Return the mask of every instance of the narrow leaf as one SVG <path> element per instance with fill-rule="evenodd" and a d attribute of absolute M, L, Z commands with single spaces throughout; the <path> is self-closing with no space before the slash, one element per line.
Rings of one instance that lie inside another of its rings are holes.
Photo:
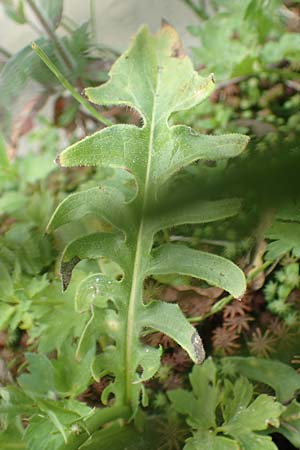
<path fill-rule="evenodd" d="M 42 11 L 44 18 L 53 30 L 57 28 L 61 20 L 62 15 L 63 11 L 63 0 L 34 0 L 34 2 L 38 8 L 38 9 Z"/>
<path fill-rule="evenodd" d="M 156 214 L 153 220 L 153 227 L 155 232 L 161 229 L 183 224 L 194 223 L 206 223 L 227 218 L 237 214 L 240 209 L 241 203 L 238 199 L 225 199 L 214 201 L 202 202 L 190 204 L 182 204 L 178 207 L 174 208 L 170 211 L 166 208 L 161 208 L 161 214 Z M 152 220 L 150 216 L 148 220 Z"/>
<path fill-rule="evenodd" d="M 56 209 L 51 218 L 47 227 L 48 232 L 52 231 L 61 226 L 71 221 L 78 220 L 89 214 L 92 214 L 100 217 L 118 228 L 123 229 L 125 220 L 124 200 L 124 196 L 115 189 L 105 187 L 91 188 L 91 189 L 73 194 L 66 198 Z"/>
<path fill-rule="evenodd" d="M 145 326 L 153 328 L 164 333 L 173 339 L 183 348 L 185 349 L 193 361 L 198 364 L 202 362 L 205 356 L 203 345 L 201 339 L 196 330 L 185 318 L 178 305 L 169 304 L 164 302 L 151 302 L 146 308 L 143 316 L 141 319 Z"/>
<path fill-rule="evenodd" d="M 198 278 L 214 286 L 222 288 L 230 293 L 236 298 L 242 297 L 246 289 L 246 281 L 244 275 L 240 268 L 230 261 L 219 256 L 196 250 L 184 246 L 178 245 L 167 244 L 160 247 L 153 252 L 153 256 L 148 273 L 153 275 L 162 274 L 168 274 L 177 273 Z"/>
<path fill-rule="evenodd" d="M 278 430 L 278 432 L 284 435 L 296 448 L 300 448 L 300 403 L 295 400 L 293 400 L 287 407 L 286 409 L 280 417 L 281 425 Z"/>
<path fill-rule="evenodd" d="M 237 134 L 231 134 L 214 136 L 212 135 L 201 135 L 189 127 L 180 125 L 172 127 L 170 131 L 169 139 L 162 143 L 160 150 L 161 157 L 156 159 L 156 163 L 153 168 L 154 174 L 160 184 L 167 180 L 173 173 L 197 160 L 203 159 L 216 160 L 232 158 L 239 155 L 245 148 L 249 140 L 248 136 Z"/>
<path fill-rule="evenodd" d="M 254 380 L 268 385 L 273 388 L 279 401 L 286 402 L 290 400 L 300 388 L 300 374 L 296 372 L 293 368 L 281 362 L 274 360 L 268 360 L 252 357 L 227 357 L 222 360 L 222 364 L 224 372 L 229 374 L 238 373 L 238 374 Z"/>
<path fill-rule="evenodd" d="M 68 287 L 72 274 L 74 268 L 81 260 L 86 258 L 91 259 L 97 259 L 101 257 L 107 257 L 117 261 L 123 241 L 120 237 L 121 236 L 110 233 L 101 233 L 94 233 L 79 238 L 71 242 L 65 249 L 62 256 L 60 270 L 62 275 L 63 287 L 64 291 Z"/>
<path fill-rule="evenodd" d="M 128 169 L 134 170 L 135 162 L 136 145 L 142 137 L 142 130 L 132 125 L 114 125 L 85 138 L 69 147 L 60 154 L 58 158 L 59 164 L 64 167 L 85 166 L 101 166 Z"/>

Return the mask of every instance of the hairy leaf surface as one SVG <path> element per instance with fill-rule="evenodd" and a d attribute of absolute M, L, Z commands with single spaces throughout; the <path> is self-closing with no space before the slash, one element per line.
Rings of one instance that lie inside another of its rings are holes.
<path fill-rule="evenodd" d="M 237 199 L 214 199 L 189 207 L 168 210 L 166 196 L 160 195 L 178 170 L 200 159 L 209 160 L 226 159 L 239 155 L 249 140 L 243 135 L 204 136 L 183 125 L 170 125 L 169 118 L 175 112 L 192 108 L 209 96 L 214 86 L 213 75 L 203 79 L 193 68 L 190 59 L 184 54 L 178 35 L 172 27 L 165 23 L 157 34 L 151 35 L 147 27 L 142 27 L 132 41 L 130 48 L 116 61 L 111 70 L 109 80 L 100 86 L 86 89 L 85 93 L 92 102 L 101 105 L 117 105 L 133 108 L 141 117 L 141 127 L 123 124 L 114 125 L 99 131 L 64 150 L 56 160 L 62 166 L 98 166 L 118 168 L 130 172 L 136 181 L 136 194 L 127 201 L 120 190 L 100 187 L 74 193 L 62 202 L 53 214 L 48 227 L 49 231 L 88 215 L 94 215 L 112 225 L 112 233 L 97 233 L 79 238 L 68 245 L 62 257 L 61 266 L 64 288 L 68 286 L 74 266 L 84 258 L 108 258 L 120 266 L 122 273 L 117 278 L 95 274 L 90 275 L 78 285 L 76 297 L 77 310 L 91 314 L 79 343 L 85 341 L 95 323 L 95 313 L 101 311 L 106 334 L 103 347 L 91 367 L 96 380 L 109 373 L 114 381 L 103 390 L 102 401 L 107 402 L 111 395 L 115 397 L 116 405 L 128 404 L 135 413 L 140 400 L 142 382 L 152 377 L 158 369 L 161 350 L 144 345 L 140 338 L 145 329 L 159 330 L 167 334 L 186 350 L 194 362 L 199 363 L 205 358 L 202 342 L 195 328 L 190 325 L 178 307 L 156 301 L 146 305 L 143 300 L 144 281 L 149 275 L 175 273 L 186 274 L 223 288 L 238 298 L 245 292 L 245 278 L 241 270 L 231 262 L 219 257 L 184 247 L 168 245 L 152 250 L 155 233 L 161 229 L 186 223 L 203 223 L 230 217 L 238 212 L 241 202 Z M 163 206 L 163 214 L 149 214 Z"/>
<path fill-rule="evenodd" d="M 227 259 L 208 253 L 191 249 L 182 245 L 175 245 L 168 244 L 160 246 L 154 253 L 150 265 L 149 274 L 166 274 L 177 273 L 192 276 L 203 280 L 215 286 L 221 287 L 229 292 L 234 296 L 238 298 L 245 292 L 246 286 L 245 279 L 242 271 L 237 266 Z"/>

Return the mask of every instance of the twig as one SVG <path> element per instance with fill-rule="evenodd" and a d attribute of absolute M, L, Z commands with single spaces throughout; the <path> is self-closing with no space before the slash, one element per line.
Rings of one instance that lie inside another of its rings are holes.
<path fill-rule="evenodd" d="M 84 97 L 80 95 L 67 79 L 63 75 L 42 49 L 33 42 L 32 47 L 36 53 L 42 60 L 65 88 L 69 91 L 72 96 L 90 112 L 90 114 L 94 117 L 99 121 L 108 126 L 113 125 L 113 122 L 106 118 L 93 107 Z"/>
<path fill-rule="evenodd" d="M 73 63 L 64 47 L 62 43 L 57 37 L 55 33 L 52 29 L 47 20 L 44 16 L 41 10 L 37 7 L 36 2 L 35 4 L 33 0 L 27 0 L 27 2 L 36 16 L 43 27 L 45 31 L 49 37 L 53 42 L 56 48 L 58 53 L 66 66 L 71 72 L 73 71 L 74 67 Z"/>

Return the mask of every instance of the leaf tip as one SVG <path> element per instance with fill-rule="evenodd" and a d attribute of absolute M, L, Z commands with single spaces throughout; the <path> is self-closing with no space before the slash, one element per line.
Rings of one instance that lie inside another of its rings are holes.
<path fill-rule="evenodd" d="M 203 345 L 202 340 L 199 335 L 197 331 L 196 331 L 192 334 L 191 339 L 191 343 L 192 343 L 195 354 L 195 362 L 196 364 L 200 364 L 204 361 L 205 357 L 205 351 Z"/>
<path fill-rule="evenodd" d="M 45 235 L 50 234 L 52 230 L 51 225 L 51 220 L 50 220 L 46 227 L 45 231 Z"/>
<path fill-rule="evenodd" d="M 161 28 L 167 27 L 171 27 L 171 25 L 168 20 L 162 17 L 161 20 Z"/>
<path fill-rule="evenodd" d="M 164 18 L 162 18 L 161 21 L 161 30 L 162 32 L 167 34 L 169 39 L 170 39 L 170 55 L 171 57 L 180 58 L 184 58 L 186 55 L 184 51 L 182 43 L 180 38 L 175 28 Z"/>
<path fill-rule="evenodd" d="M 55 159 L 54 161 L 55 163 L 56 164 L 60 167 L 62 167 L 60 156 L 59 154 Z"/>
<path fill-rule="evenodd" d="M 62 288 L 63 292 L 67 289 L 70 283 L 74 267 L 79 263 L 81 259 L 77 256 L 76 256 L 71 259 L 71 260 L 66 262 L 62 261 L 61 264 L 60 270 L 62 282 Z"/>
<path fill-rule="evenodd" d="M 82 92 L 82 95 L 88 99 L 89 101 L 93 101 L 91 99 L 91 95 L 92 93 L 95 88 L 91 87 L 87 87 L 89 88 L 84 88 Z"/>

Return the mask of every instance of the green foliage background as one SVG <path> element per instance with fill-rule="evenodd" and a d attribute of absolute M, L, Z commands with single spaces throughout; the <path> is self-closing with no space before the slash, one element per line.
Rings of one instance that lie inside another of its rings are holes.
<path fill-rule="evenodd" d="M 118 55 L 94 44 L 90 24 L 76 25 L 62 38 L 55 32 L 63 17 L 63 1 L 30 0 L 28 4 L 45 25 L 45 36 L 36 41 L 76 89 L 92 85 L 85 92 L 90 102 L 97 105 L 97 114 L 113 124 L 105 128 L 68 94 L 28 46 L 7 60 L 0 74 L 1 125 L 6 139 L 0 139 L 0 317 L 1 447 L 33 450 L 84 449 L 214 449 L 273 450 L 289 443 L 300 449 L 300 375 L 295 369 L 299 363 L 299 261 L 300 209 L 299 192 L 289 177 L 294 189 L 267 196 L 268 183 L 247 190 L 247 183 L 234 190 L 227 180 L 251 162 L 249 172 L 260 181 L 255 161 L 274 161 L 280 168 L 277 149 L 285 149 L 287 157 L 299 154 L 299 3 L 275 0 L 245 1 L 185 1 L 199 17 L 199 25 L 189 28 L 200 44 L 191 51 L 197 73 L 185 55 L 175 31 L 166 23 L 155 36 L 143 27 L 107 75 L 106 68 Z M 34 121 L 41 106 L 52 97 L 55 102 L 54 121 L 39 116 L 37 128 L 27 123 L 17 127 L 9 106 L 33 79 L 40 87 L 39 102 L 31 112 Z M 19 26 L 27 21 L 25 1 L 3 1 L 8 16 Z M 193 292 L 200 296 L 194 312 L 190 303 L 184 310 L 179 291 Z M 15 155 L 21 136 L 36 149 L 23 156 Z M 53 164 L 63 140 L 68 146 Z M 242 156 L 248 139 L 243 133 L 253 138 Z M 202 363 L 204 352 L 201 335 L 208 358 Z M 247 282 L 247 293 L 241 303 L 233 298 L 244 297 Z M 200 306 L 209 298 L 207 310 Z M 175 293 L 179 301 L 169 300 Z"/>

